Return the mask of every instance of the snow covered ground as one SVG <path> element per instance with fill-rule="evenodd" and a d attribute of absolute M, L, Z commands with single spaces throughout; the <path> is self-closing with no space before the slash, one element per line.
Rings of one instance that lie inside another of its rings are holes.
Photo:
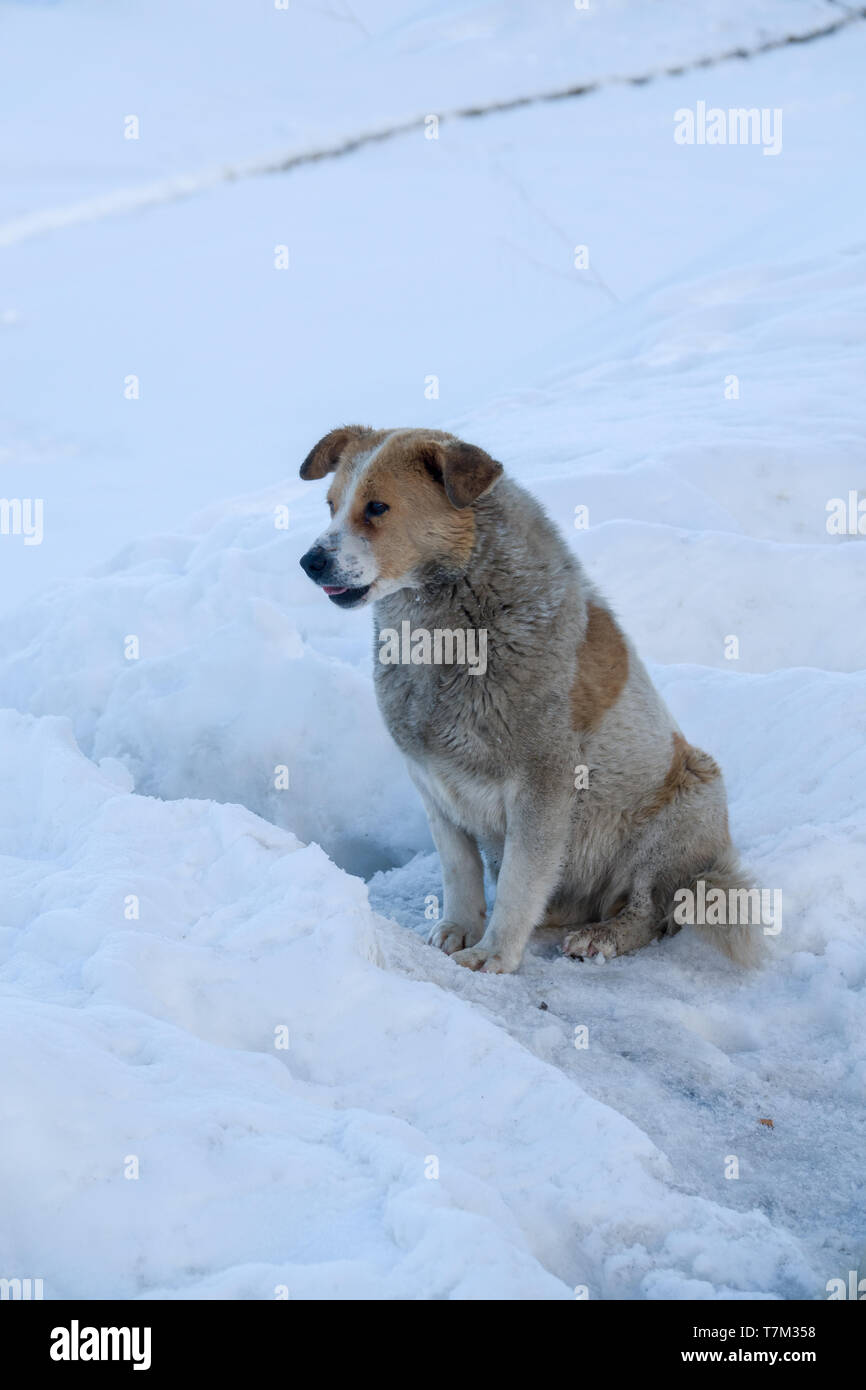
<path fill-rule="evenodd" d="M 0 811 L 0 1048 L 7 1064 L 0 1100 L 0 1277 L 44 1277 L 46 1297 L 575 1298 L 817 1298 L 863 1260 L 866 1067 L 866 536 L 828 532 L 828 501 L 863 491 L 866 209 L 859 181 L 866 27 L 641 85 L 604 84 L 835 23 L 842 6 L 764 0 L 741 16 L 722 3 L 467 4 L 426 7 L 375 1 L 256 11 L 237 4 L 70 3 L 0 7 L 8 100 L 22 136 L 6 160 L 0 228 L 0 454 L 4 496 L 44 498 L 43 544 L 0 534 L 0 738 L 6 775 Z M 745 976 L 688 935 L 600 967 L 563 960 L 550 933 L 512 977 L 473 976 L 423 944 L 425 904 L 442 889 L 422 810 L 375 711 L 368 616 L 332 609 L 296 566 L 323 519 L 323 488 L 298 481 L 297 463 L 324 429 L 352 417 L 378 424 L 443 423 L 485 446 L 545 502 L 621 615 L 686 733 L 723 763 L 736 842 L 764 885 L 783 889 L 784 923 L 764 971 Z M 281 175 L 220 180 L 219 170 L 437 112 L 599 80 L 597 93 L 419 131 Z M 783 109 L 784 150 L 676 145 L 673 112 L 698 103 Z M 176 178 L 210 171 L 208 186 L 178 199 Z M 152 205 L 129 214 L 127 191 L 148 188 Z M 122 121 L 139 111 L 141 140 L 123 141 Z M 123 399 L 126 374 L 140 375 L 141 399 Z M 291 267 L 274 270 L 273 246 L 286 243 Z M 589 246 L 590 269 L 574 268 L 576 244 Z"/>

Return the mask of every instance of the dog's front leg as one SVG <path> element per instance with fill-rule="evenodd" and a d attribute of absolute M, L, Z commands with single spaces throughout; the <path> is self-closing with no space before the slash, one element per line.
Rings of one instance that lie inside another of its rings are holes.
<path fill-rule="evenodd" d="M 428 943 L 451 955 L 478 942 L 483 934 L 486 920 L 483 862 L 475 839 L 443 814 L 433 800 L 422 790 L 431 831 L 441 863 L 444 889 L 443 918 L 435 923 L 428 934 Z"/>
<path fill-rule="evenodd" d="M 546 907 L 559 882 L 571 827 L 569 811 L 570 795 L 551 796 L 548 789 L 532 794 L 524 791 L 509 809 L 504 852 L 498 879 L 495 905 L 487 929 L 476 945 L 453 954 L 454 961 L 471 969 L 494 973 L 510 973 L 518 968 L 533 929 L 542 921 Z"/>

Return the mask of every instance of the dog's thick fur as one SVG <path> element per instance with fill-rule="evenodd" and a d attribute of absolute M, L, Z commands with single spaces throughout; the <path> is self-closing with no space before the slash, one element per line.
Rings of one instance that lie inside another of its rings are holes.
<path fill-rule="evenodd" d="M 325 435 L 301 466 L 302 478 L 333 476 L 329 493 L 333 522 L 301 563 L 342 607 L 374 603 L 376 638 L 382 629 L 486 629 L 489 665 L 481 677 L 464 664 L 374 665 L 381 712 L 424 802 L 444 872 L 444 915 L 429 940 L 467 967 L 493 972 L 515 971 L 536 925 L 567 927 L 563 950 L 575 957 L 622 955 L 678 928 L 673 925 L 673 894 L 702 880 L 724 890 L 746 886 L 731 844 L 723 779 L 714 759 L 687 743 L 609 608 L 538 503 L 485 452 L 442 432 L 429 430 L 374 431 L 353 425 Z M 737 962 L 748 963 L 758 950 L 755 927 L 697 928 Z M 482 855 L 496 881 L 495 907 L 486 921 Z"/>

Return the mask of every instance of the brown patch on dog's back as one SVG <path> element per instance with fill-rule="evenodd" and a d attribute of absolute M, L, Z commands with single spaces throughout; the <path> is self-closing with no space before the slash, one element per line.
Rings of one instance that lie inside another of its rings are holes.
<path fill-rule="evenodd" d="M 721 776 L 720 768 L 711 756 L 688 743 L 679 732 L 674 732 L 672 737 L 673 749 L 671 762 L 663 781 L 654 794 L 635 817 L 636 823 L 643 823 L 656 815 L 678 796 Z"/>
<path fill-rule="evenodd" d="M 571 689 L 571 721 L 573 730 L 586 732 L 597 727 L 606 712 L 616 703 L 628 678 L 629 666 L 628 650 L 621 631 L 608 610 L 590 601 L 588 605 L 588 621 L 583 641 L 578 649 L 576 677 Z"/>

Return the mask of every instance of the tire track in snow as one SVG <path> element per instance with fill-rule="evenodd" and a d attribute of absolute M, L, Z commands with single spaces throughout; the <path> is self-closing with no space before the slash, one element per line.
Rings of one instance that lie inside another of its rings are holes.
<path fill-rule="evenodd" d="M 223 184 L 242 179 L 289 172 L 304 165 L 342 158 L 368 146 L 382 143 L 425 128 L 427 115 L 418 115 L 377 130 L 362 132 L 321 148 L 258 158 L 165 179 L 155 183 L 105 194 L 83 201 L 30 214 L 0 224 L 0 249 L 55 231 L 181 200 Z M 616 86 L 644 86 L 651 82 L 753 58 L 789 47 L 821 40 L 866 19 L 866 6 L 844 9 L 836 20 L 802 33 L 771 38 L 749 48 L 738 47 L 714 56 L 707 56 L 629 76 L 613 76 L 547 92 L 527 94 L 479 105 L 462 106 L 444 113 L 436 113 L 440 124 L 504 113 L 529 106 L 583 97 Z"/>

